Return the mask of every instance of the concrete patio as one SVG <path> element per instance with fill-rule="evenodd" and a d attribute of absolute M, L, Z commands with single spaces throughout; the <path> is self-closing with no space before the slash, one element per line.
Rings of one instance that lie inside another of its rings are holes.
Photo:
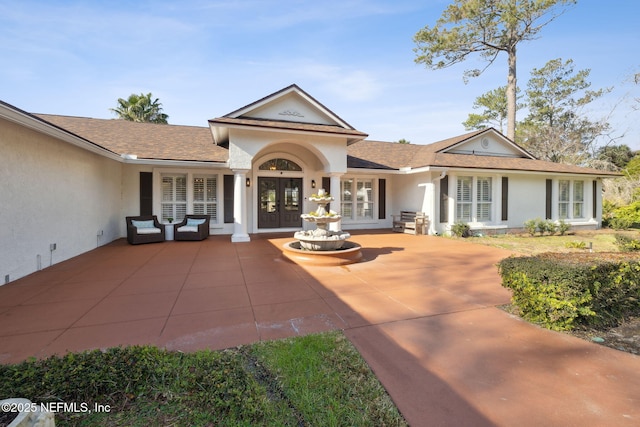
<path fill-rule="evenodd" d="M 353 233 L 352 240 L 363 245 L 364 262 L 340 267 L 302 267 L 281 258 L 281 246 L 292 238 L 288 235 L 255 235 L 250 243 L 231 243 L 228 236 L 213 236 L 202 242 L 176 242 L 131 246 L 121 240 L 0 287 L 0 364 L 73 351 L 132 344 L 152 344 L 176 350 L 220 349 L 247 343 L 341 328 L 359 350 L 412 426 L 429 425 L 571 426 L 640 425 L 640 358 L 635 356 L 530 325 L 495 307 L 509 302 L 510 293 L 501 287 L 495 264 L 510 252 L 438 237 L 371 231 Z"/>

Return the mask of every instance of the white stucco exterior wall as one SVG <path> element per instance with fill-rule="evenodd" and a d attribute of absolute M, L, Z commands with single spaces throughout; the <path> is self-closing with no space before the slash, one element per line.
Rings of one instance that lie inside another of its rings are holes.
<path fill-rule="evenodd" d="M 121 178 L 122 164 L 10 122 L 4 121 L 0 125 L 0 225 L 0 284 L 19 278 L 110 242 L 121 236 Z M 56 245 L 56 250 L 50 250 L 51 243 Z"/>
<path fill-rule="evenodd" d="M 391 188 L 391 192 L 393 199 L 391 204 L 394 208 L 393 214 L 399 214 L 401 210 L 410 211 L 427 212 L 432 203 L 429 192 L 429 184 L 431 184 L 431 179 L 432 173 L 422 173 L 403 175 L 394 175 L 393 184 Z"/>
<path fill-rule="evenodd" d="M 514 228 L 522 228 L 525 221 L 538 218 L 545 219 L 545 209 L 546 177 L 541 175 L 534 179 L 531 175 L 508 175 L 509 182 L 508 223 L 509 227 Z"/>

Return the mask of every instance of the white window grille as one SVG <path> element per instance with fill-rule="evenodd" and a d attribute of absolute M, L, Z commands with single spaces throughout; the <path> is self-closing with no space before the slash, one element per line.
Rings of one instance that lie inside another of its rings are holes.
<path fill-rule="evenodd" d="M 356 213 L 357 219 L 373 219 L 373 180 L 370 179 L 364 180 L 361 179 L 357 181 L 357 204 Z"/>
<path fill-rule="evenodd" d="M 476 214 L 478 222 L 487 222 L 492 220 L 491 216 L 492 208 L 492 179 L 489 177 L 479 177 L 477 180 L 477 194 L 476 198 L 477 202 L 477 210 Z"/>
<path fill-rule="evenodd" d="M 211 223 L 217 220 L 218 203 L 217 196 L 217 176 L 197 176 L 193 178 L 193 213 L 199 215 L 209 215 Z"/>
<path fill-rule="evenodd" d="M 584 181 L 573 181 L 573 218 L 584 218 Z"/>
<path fill-rule="evenodd" d="M 570 189 L 570 180 L 559 180 L 559 191 L 558 214 L 560 219 L 567 219 L 569 216 L 569 208 L 571 200 Z"/>
<path fill-rule="evenodd" d="M 186 214 L 187 206 L 187 180 L 185 175 L 162 175 L 162 196 L 161 209 L 162 213 L 161 218 L 162 222 L 169 222 L 170 217 L 175 223 L 183 220 Z"/>
<path fill-rule="evenodd" d="M 342 178 L 340 184 L 340 213 L 343 219 L 360 220 L 370 220 L 374 218 L 375 201 L 374 198 L 374 180 L 367 178 Z"/>
<path fill-rule="evenodd" d="M 340 214 L 343 219 L 354 219 L 353 200 L 354 183 L 354 179 L 342 179 L 340 192 L 341 196 L 341 210 Z"/>
<path fill-rule="evenodd" d="M 456 210 L 456 222 L 470 222 L 472 219 L 472 207 L 473 203 L 472 192 L 472 184 L 473 180 L 472 177 L 458 177 L 457 181 Z"/>

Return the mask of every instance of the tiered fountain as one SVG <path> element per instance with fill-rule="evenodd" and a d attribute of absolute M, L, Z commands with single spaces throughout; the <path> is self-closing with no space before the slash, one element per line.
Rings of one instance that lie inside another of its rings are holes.
<path fill-rule="evenodd" d="M 316 228 L 312 230 L 298 231 L 293 236 L 298 240 L 284 245 L 284 255 L 295 262 L 314 265 L 340 265 L 354 263 L 361 259 L 360 245 L 346 240 L 351 237 L 349 233 L 340 230 L 334 231 L 328 229 L 329 224 L 340 221 L 341 217 L 337 212 L 331 210 L 327 213 L 325 206 L 335 199 L 321 189 L 317 193 L 312 195 L 309 200 L 317 204 L 317 209 L 308 214 L 302 214 L 301 218 L 305 221 L 315 223 Z"/>

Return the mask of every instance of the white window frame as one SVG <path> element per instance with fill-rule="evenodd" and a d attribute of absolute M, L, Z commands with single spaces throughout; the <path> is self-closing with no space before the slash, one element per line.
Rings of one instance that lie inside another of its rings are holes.
<path fill-rule="evenodd" d="M 558 181 L 558 219 L 585 219 L 585 181 L 581 180 L 576 180 L 562 179 Z"/>
<path fill-rule="evenodd" d="M 180 222 L 187 213 L 188 178 L 186 173 L 178 174 L 163 173 L 160 180 L 161 184 L 160 192 L 161 196 L 160 222 L 170 222 L 169 217 L 174 222 Z M 183 193 L 181 188 L 178 188 L 179 180 L 183 180 L 184 188 Z"/>
<path fill-rule="evenodd" d="M 572 202 L 573 208 L 572 210 L 573 218 L 583 218 L 585 217 L 584 213 L 585 185 L 584 181 L 573 181 L 572 189 L 573 191 L 572 198 Z"/>
<path fill-rule="evenodd" d="M 477 177 L 475 187 L 477 191 L 476 196 L 476 221 L 485 223 L 493 221 L 493 181 L 491 177 Z"/>
<path fill-rule="evenodd" d="M 205 215 L 209 215 L 210 219 L 210 223 L 217 223 L 219 207 L 218 196 L 218 186 L 219 180 L 217 175 L 194 174 L 191 179 L 192 185 L 192 211 L 194 214 Z M 199 180 L 203 180 L 202 199 L 198 198 L 198 192 Z M 213 187 L 211 190 L 209 186 L 210 183 Z"/>
<path fill-rule="evenodd" d="M 472 223 L 492 223 L 494 218 L 494 179 L 490 176 L 459 176 L 456 178 L 455 219 L 456 222 Z M 486 182 L 486 186 L 482 185 Z"/>
<path fill-rule="evenodd" d="M 472 222 L 473 218 L 473 177 L 469 176 L 458 176 L 456 182 L 456 197 L 455 216 L 456 222 L 466 222 L 464 223 Z M 468 192 L 468 194 L 464 194 Z"/>
<path fill-rule="evenodd" d="M 215 212 L 211 212 L 210 221 L 210 225 L 220 224 L 223 215 L 221 201 L 223 196 L 222 173 L 207 173 L 208 171 L 187 170 L 174 168 L 154 168 L 153 172 L 154 176 L 153 192 L 154 206 L 154 213 L 157 213 L 158 219 L 162 222 L 167 223 L 168 215 L 163 215 L 163 205 L 168 205 L 173 203 L 172 214 L 174 224 L 183 218 L 176 214 L 175 204 L 186 205 L 186 214 L 194 214 L 194 206 L 200 202 L 196 199 L 195 180 L 199 178 L 208 178 L 215 179 Z M 174 177 L 174 185 L 175 183 L 175 177 L 184 177 L 186 180 L 186 201 L 178 200 L 164 200 L 163 179 L 167 177 Z"/>
<path fill-rule="evenodd" d="M 378 202 L 376 199 L 376 186 L 377 180 L 373 177 L 342 176 L 340 180 L 340 214 L 343 220 L 358 222 L 363 222 L 376 220 L 376 209 Z M 347 181 L 350 185 L 349 189 L 346 185 Z M 365 215 L 366 212 L 370 212 L 370 215 Z M 348 197 L 344 196 L 348 193 Z"/>
<path fill-rule="evenodd" d="M 571 202 L 571 180 L 558 180 L 558 219 L 568 219 L 570 210 L 569 209 Z"/>

